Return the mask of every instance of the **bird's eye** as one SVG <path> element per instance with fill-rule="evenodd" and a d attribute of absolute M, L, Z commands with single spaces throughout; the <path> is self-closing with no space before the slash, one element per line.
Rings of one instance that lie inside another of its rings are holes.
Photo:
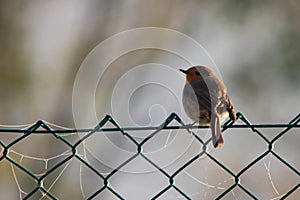
<path fill-rule="evenodd" d="M 200 74 L 197 70 L 195 74 L 197 75 L 195 76 L 200 76 Z"/>

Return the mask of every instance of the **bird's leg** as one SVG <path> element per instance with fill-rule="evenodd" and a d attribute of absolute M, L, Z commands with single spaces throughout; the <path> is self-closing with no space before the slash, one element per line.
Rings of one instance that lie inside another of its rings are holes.
<path fill-rule="evenodd" d="M 190 134 L 192 137 L 192 129 L 193 125 L 197 122 L 196 121 L 194 122 L 193 123 L 188 125 L 189 127 Z"/>

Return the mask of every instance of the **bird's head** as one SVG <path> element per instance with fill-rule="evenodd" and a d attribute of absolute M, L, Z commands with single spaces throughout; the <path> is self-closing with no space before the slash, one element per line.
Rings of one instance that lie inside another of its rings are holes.
<path fill-rule="evenodd" d="M 189 83 L 203 79 L 203 77 L 211 76 L 212 72 L 209 68 L 202 66 L 194 66 L 196 67 L 192 67 L 187 70 L 180 69 L 180 71 L 186 74 L 186 81 Z"/>

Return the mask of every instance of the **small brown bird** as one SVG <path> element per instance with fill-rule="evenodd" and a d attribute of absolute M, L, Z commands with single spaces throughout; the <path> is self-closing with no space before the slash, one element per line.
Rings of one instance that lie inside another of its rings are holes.
<path fill-rule="evenodd" d="M 210 126 L 211 128 L 213 145 L 215 148 L 223 146 L 224 142 L 221 133 L 221 123 L 229 116 L 231 120 L 236 121 L 236 114 L 234 110 L 233 104 L 228 96 L 226 87 L 223 82 L 219 80 L 209 68 L 202 66 L 196 66 L 190 68 L 187 70 L 180 69 L 180 71 L 186 74 L 186 83 L 183 90 L 183 96 L 182 98 L 184 110 L 191 119 L 203 126 Z"/>

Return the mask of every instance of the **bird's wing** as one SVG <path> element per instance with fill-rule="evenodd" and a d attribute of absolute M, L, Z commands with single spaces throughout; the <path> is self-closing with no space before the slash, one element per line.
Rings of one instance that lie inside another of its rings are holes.
<path fill-rule="evenodd" d="M 226 94 L 225 98 L 228 114 L 229 112 L 229 116 L 232 121 L 236 121 L 236 117 L 237 119 L 233 104 L 232 103 L 228 95 Z"/>
<path fill-rule="evenodd" d="M 220 100 L 223 94 L 222 88 L 221 87 L 218 82 L 217 82 L 211 77 L 207 77 L 204 79 L 202 79 L 191 83 L 192 89 L 193 87 L 194 92 L 197 97 L 199 105 L 200 108 L 204 108 L 209 110 L 212 111 L 216 108 L 219 103 L 220 105 Z"/>

